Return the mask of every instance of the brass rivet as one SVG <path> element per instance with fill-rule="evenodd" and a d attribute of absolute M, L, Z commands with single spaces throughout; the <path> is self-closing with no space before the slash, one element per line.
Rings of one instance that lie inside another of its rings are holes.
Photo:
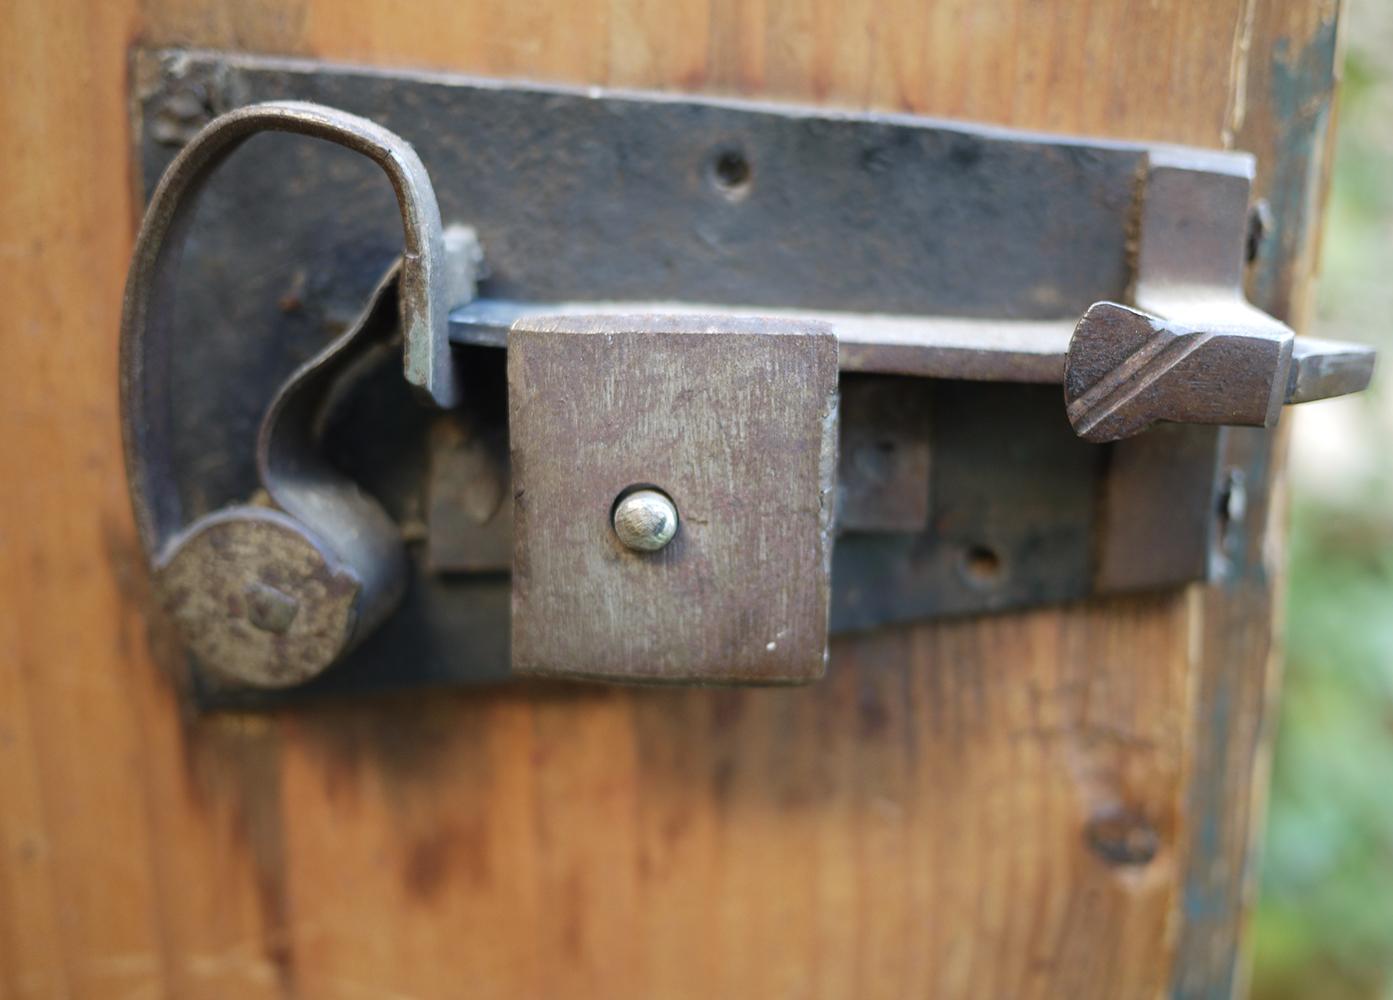
<path fill-rule="evenodd" d="M 675 535 L 678 525 L 678 512 L 670 498 L 658 490 L 645 488 L 623 495 L 614 508 L 612 518 L 613 527 L 620 541 L 628 548 L 642 552 L 658 551 L 667 545 Z"/>

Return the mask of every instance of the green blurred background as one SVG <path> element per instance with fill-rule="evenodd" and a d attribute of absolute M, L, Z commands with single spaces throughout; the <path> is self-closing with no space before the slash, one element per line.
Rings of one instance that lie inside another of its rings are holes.
<path fill-rule="evenodd" d="M 1253 995 L 1261 1000 L 1372 998 L 1393 1000 L 1393 501 L 1393 326 L 1393 8 L 1391 0 L 1348 0 L 1333 188 L 1324 242 L 1315 335 L 1375 343 L 1386 358 L 1368 395 L 1311 405 L 1293 414 L 1291 570 L 1285 631 L 1286 665 L 1254 935 Z"/>

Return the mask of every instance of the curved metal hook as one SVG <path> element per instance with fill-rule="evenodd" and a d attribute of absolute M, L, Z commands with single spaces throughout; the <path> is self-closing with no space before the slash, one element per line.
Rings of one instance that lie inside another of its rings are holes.
<path fill-rule="evenodd" d="M 407 141 L 367 119 L 310 102 L 281 101 L 250 105 L 222 115 L 206 125 L 170 164 L 151 198 L 136 241 L 123 304 L 121 377 L 127 464 L 136 498 L 137 521 L 148 551 L 154 552 L 180 525 L 177 499 L 167 485 L 171 478 L 152 474 L 150 463 L 164 460 L 173 450 L 169 447 L 170 419 L 165 400 L 148 398 L 149 386 L 165 384 L 157 369 L 166 364 L 173 348 L 173 305 L 183 247 L 198 195 L 213 171 L 249 137 L 267 131 L 298 134 L 330 141 L 367 156 L 384 170 L 393 185 L 400 207 L 404 231 L 404 251 L 400 283 L 400 304 L 407 381 L 442 408 L 456 406 L 460 399 L 459 380 L 453 366 L 448 339 L 448 307 L 440 277 L 445 270 L 441 219 L 434 191 L 424 166 Z"/>

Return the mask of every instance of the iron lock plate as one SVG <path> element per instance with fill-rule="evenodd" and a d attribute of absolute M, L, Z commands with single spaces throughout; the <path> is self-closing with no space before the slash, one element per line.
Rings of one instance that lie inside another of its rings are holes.
<path fill-rule="evenodd" d="M 1254 529 L 1265 517 L 1269 438 L 1264 430 L 1168 424 L 1116 444 L 1087 444 L 1070 429 L 1059 386 L 1073 322 L 1095 301 L 1136 296 L 1134 244 L 1153 151 L 1144 145 L 1045 136 L 917 118 L 403 75 L 210 53 L 137 52 L 135 143 L 147 191 L 198 127 L 226 109 L 287 97 L 351 110 L 408 138 L 433 178 L 443 217 L 470 225 L 486 255 L 476 302 L 457 309 L 450 326 L 468 412 L 435 413 L 414 404 L 397 364 L 364 361 L 324 431 L 326 457 L 380 503 L 406 539 L 406 594 L 393 614 L 327 674 L 290 693 L 231 688 L 195 668 L 195 683 L 206 704 L 260 704 L 309 694 L 425 684 L 498 682 L 510 678 L 508 539 L 513 533 L 504 352 L 488 346 L 491 330 L 525 316 L 528 304 L 662 302 L 853 317 L 839 329 L 843 401 L 839 497 L 844 517 L 832 556 L 830 628 L 837 633 L 944 615 L 985 613 L 1257 570 Z M 194 331 L 157 371 L 145 371 L 144 396 L 176 415 L 180 431 L 162 468 L 186 518 L 199 517 L 257 493 L 256 432 L 278 385 L 349 325 L 400 248 L 400 219 L 386 180 L 341 150 L 306 138 L 253 139 L 211 179 L 185 258 L 174 326 Z M 954 317 L 955 326 L 930 349 L 882 332 L 904 316 Z M 1249 157 L 1214 153 L 1214 175 L 1241 182 L 1225 208 L 1245 222 Z"/>

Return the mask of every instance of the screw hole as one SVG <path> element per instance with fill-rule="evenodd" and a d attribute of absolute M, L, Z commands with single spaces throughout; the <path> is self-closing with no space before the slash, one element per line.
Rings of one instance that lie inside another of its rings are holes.
<path fill-rule="evenodd" d="M 972 586 L 985 589 L 994 588 L 1002 581 L 1005 572 L 1004 559 L 993 549 L 984 545 L 972 545 L 963 550 L 960 563 L 961 572 L 966 581 Z"/>
<path fill-rule="evenodd" d="M 1211 572 L 1214 577 L 1226 576 L 1240 544 L 1241 530 L 1247 516 L 1247 494 L 1244 470 L 1240 468 L 1233 468 L 1228 471 L 1219 497 L 1213 550 L 1211 554 Z"/>
<path fill-rule="evenodd" d="M 1250 207 L 1245 248 L 1246 262 L 1250 264 L 1256 261 L 1263 251 L 1265 241 L 1274 228 L 1275 222 L 1270 204 L 1266 199 L 1260 199 Z"/>
<path fill-rule="evenodd" d="M 720 192 L 732 199 L 742 197 L 747 193 L 752 179 L 752 167 L 744 153 L 736 149 L 727 149 L 718 153 L 712 163 L 710 170 L 713 183 Z"/>

